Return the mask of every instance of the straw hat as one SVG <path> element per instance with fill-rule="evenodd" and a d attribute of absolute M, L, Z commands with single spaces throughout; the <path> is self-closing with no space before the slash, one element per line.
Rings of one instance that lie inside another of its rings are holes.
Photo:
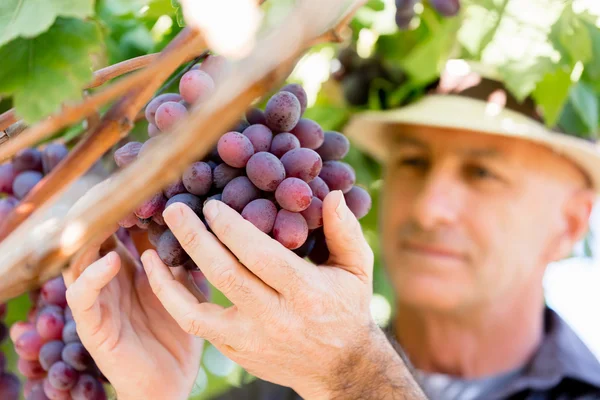
<path fill-rule="evenodd" d="M 548 146 L 560 155 L 570 159 L 586 173 L 595 190 L 600 194 L 600 146 L 596 142 L 569 135 L 557 129 L 549 129 L 543 122 L 532 100 L 528 99 L 523 102 L 518 102 L 495 76 L 493 71 L 483 70 L 480 65 L 467 63 L 461 60 L 452 60 L 447 63 L 436 88 L 416 102 L 393 110 L 363 112 L 354 116 L 345 127 L 344 132 L 354 144 L 384 164 L 388 159 L 394 132 L 400 130 L 407 132 L 435 128 L 447 130 L 473 131 L 479 133 L 524 139 Z"/>

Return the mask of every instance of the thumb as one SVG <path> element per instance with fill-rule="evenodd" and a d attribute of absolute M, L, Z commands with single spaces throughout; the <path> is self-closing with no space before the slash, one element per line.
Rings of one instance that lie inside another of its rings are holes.
<path fill-rule="evenodd" d="M 328 249 L 330 253 L 329 263 L 334 264 L 345 269 L 361 278 L 370 281 L 372 277 L 374 258 L 373 252 L 363 235 L 360 223 L 346 204 L 344 196 L 341 191 L 337 190 L 329 193 L 325 198 L 323 204 L 323 227 Z"/>

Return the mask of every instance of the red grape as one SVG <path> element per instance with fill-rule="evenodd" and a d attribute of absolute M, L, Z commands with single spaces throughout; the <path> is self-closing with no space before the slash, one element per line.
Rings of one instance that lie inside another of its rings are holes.
<path fill-rule="evenodd" d="M 163 193 L 167 199 L 169 199 L 178 194 L 184 193 L 188 192 L 187 191 L 182 181 L 183 180 L 178 180 L 178 181 L 171 184 L 166 187 L 163 191 Z"/>
<path fill-rule="evenodd" d="M 265 125 L 266 123 L 266 119 L 264 115 L 264 112 L 258 108 L 251 108 L 247 110 L 245 115 L 247 120 L 251 125 L 254 124 L 260 124 Z"/>
<path fill-rule="evenodd" d="M 87 369 L 93 365 L 93 361 L 90 355 L 83 345 L 79 342 L 73 342 L 66 344 L 62 351 L 62 360 L 72 367 L 78 371 L 83 372 Z"/>
<path fill-rule="evenodd" d="M 198 196 L 202 196 L 208 193 L 211 187 L 213 178 L 212 177 L 212 171 L 209 165 L 204 162 L 196 162 L 189 166 L 183 173 L 182 181 L 188 192 Z"/>
<path fill-rule="evenodd" d="M 353 186 L 356 180 L 355 172 L 349 164 L 339 161 L 325 161 L 323 165 L 322 169 L 319 175 L 325 182 L 330 189 L 331 190 L 340 190 L 345 193 L 349 191 Z"/>
<path fill-rule="evenodd" d="M 164 209 L 167 200 L 161 191 L 154 195 L 139 206 L 134 212 L 137 217 L 141 219 L 147 219 L 152 217 L 156 213 Z"/>
<path fill-rule="evenodd" d="M 305 220 L 300 213 L 291 212 L 286 210 L 280 210 L 276 217 L 273 229 L 273 235 L 275 239 L 288 249 L 297 249 L 305 242 L 308 236 L 308 228 Z"/>
<path fill-rule="evenodd" d="M 372 205 L 372 200 L 368 192 L 364 189 L 358 186 L 353 186 L 348 192 L 344 194 L 345 200 L 348 207 L 356 217 L 358 219 L 360 219 L 367 215 Z"/>
<path fill-rule="evenodd" d="M 74 400 L 97 400 L 101 390 L 100 384 L 97 379 L 90 375 L 86 374 L 81 374 L 77 382 L 74 387 L 70 390 L 70 394 Z"/>
<path fill-rule="evenodd" d="M 31 171 L 43 172 L 42 161 L 42 155 L 40 151 L 36 149 L 32 148 L 27 148 L 22 150 L 16 154 L 13 160 L 13 166 L 16 172 Z"/>
<path fill-rule="evenodd" d="M 194 195 L 187 193 L 183 193 L 174 196 L 167 201 L 165 208 L 168 208 L 172 204 L 178 202 L 184 203 L 197 214 L 200 215 L 202 211 L 202 202 L 200 198 Z"/>
<path fill-rule="evenodd" d="M 166 230 L 161 236 L 158 241 L 157 252 L 160 258 L 167 266 L 172 267 L 180 266 L 189 259 L 189 257 L 176 238 L 170 230 Z"/>
<path fill-rule="evenodd" d="M 312 230 L 323 226 L 323 203 L 318 197 L 313 197 L 311 202 L 308 208 L 301 212 L 302 216 L 303 216 L 307 223 L 308 229 Z"/>
<path fill-rule="evenodd" d="M 299 139 L 291 133 L 285 132 L 284 133 L 280 133 L 274 136 L 271 143 L 270 152 L 276 156 L 280 158 L 285 154 L 291 150 L 300 148 L 301 147 Z"/>
<path fill-rule="evenodd" d="M 277 213 L 277 207 L 270 200 L 264 199 L 256 199 L 247 204 L 241 213 L 242 217 L 249 221 L 259 229 L 265 233 L 270 233 L 273 227 Z"/>
<path fill-rule="evenodd" d="M 62 340 L 56 340 L 45 343 L 41 348 L 39 354 L 39 361 L 42 367 L 45 371 L 49 370 L 51 366 L 62 359 L 62 351 L 65 346 Z"/>
<path fill-rule="evenodd" d="M 22 358 L 28 360 L 37 360 L 39 355 L 39 351 L 43 344 L 43 340 L 39 334 L 34 330 L 32 331 L 28 331 L 24 333 L 14 342 L 15 348 L 16 353 Z"/>
<path fill-rule="evenodd" d="M 309 182 L 309 185 L 313 193 L 313 195 L 323 201 L 327 195 L 330 191 L 328 185 L 318 176 Z"/>
<path fill-rule="evenodd" d="M 275 197 L 279 205 L 283 208 L 289 211 L 298 212 L 305 210 L 310 204 L 313 196 L 310 188 L 307 183 L 297 178 L 286 178 L 277 188 L 275 192 Z"/>
<path fill-rule="evenodd" d="M 246 176 L 240 176 L 230 181 L 224 188 L 222 194 L 222 201 L 238 212 L 241 212 L 246 205 L 251 201 L 257 199 L 260 195 L 259 191 Z"/>
<path fill-rule="evenodd" d="M 264 191 L 272 192 L 276 190 L 279 185 L 286 177 L 286 171 L 281 161 L 273 154 L 266 152 L 257 152 L 249 160 L 246 166 L 246 172 L 248 177 L 256 187 Z"/>
<path fill-rule="evenodd" d="M 68 152 L 68 148 L 64 144 L 60 143 L 51 143 L 44 148 L 42 152 L 42 158 L 43 171 L 46 175 L 67 156 Z"/>
<path fill-rule="evenodd" d="M 244 167 L 249 159 L 254 153 L 254 148 L 252 143 L 248 137 L 238 132 L 231 131 L 223 135 L 219 140 L 217 146 L 219 155 L 224 162 L 233 167 L 238 168 Z"/>
<path fill-rule="evenodd" d="M 298 138 L 301 146 L 306 148 L 313 149 L 313 150 L 319 148 L 323 144 L 324 140 L 324 133 L 320 125 L 313 121 L 309 119 L 302 118 L 290 133 L 294 134 Z"/>
<path fill-rule="evenodd" d="M 12 163 L 6 163 L 0 165 L 0 192 L 3 193 L 12 194 L 12 190 L 13 182 L 17 175 L 18 175 L 18 171 L 16 171 Z"/>
<path fill-rule="evenodd" d="M 59 312 L 52 308 L 47 307 L 43 309 L 39 314 L 36 323 L 36 328 L 41 337 L 45 340 L 58 340 L 62 338 L 62 332 L 65 324 L 65 320 L 62 312 Z"/>
<path fill-rule="evenodd" d="M 124 167 L 128 165 L 136 159 L 143 145 L 142 143 L 133 141 L 129 142 L 115 151 L 114 156 L 115 163 L 120 167 Z"/>
<path fill-rule="evenodd" d="M 171 102 L 166 102 L 159 106 L 157 110 L 156 109 L 155 122 L 156 126 L 163 132 L 168 130 L 173 127 L 174 124 L 181 119 L 187 114 L 187 110 L 185 106 L 177 102 Z"/>
<path fill-rule="evenodd" d="M 244 169 L 240 168 L 235 168 L 228 165 L 223 162 L 215 167 L 213 174 L 213 178 L 214 184 L 217 189 L 221 189 L 224 187 L 233 179 L 244 174 Z"/>
<path fill-rule="evenodd" d="M 181 94 L 173 93 L 165 93 L 156 97 L 148 103 L 145 109 L 145 114 L 147 121 L 151 124 L 155 124 L 156 126 L 155 119 L 155 115 L 159 107 L 163 104 L 167 102 L 179 102 L 182 98 Z"/>
<path fill-rule="evenodd" d="M 288 152 L 281 157 L 281 160 L 284 166 L 288 177 L 294 177 L 299 178 L 308 183 L 320 174 L 323 164 L 319 155 L 313 150 L 305 148 L 298 148 L 300 149 L 295 149 Z"/>
<path fill-rule="evenodd" d="M 195 69 L 197 70 L 191 70 L 185 73 L 181 78 L 179 84 L 179 90 L 181 95 L 186 102 L 190 104 L 206 100 L 215 90 L 215 83 L 210 75 L 204 71 Z"/>
<path fill-rule="evenodd" d="M 323 161 L 340 160 L 344 158 L 347 154 L 350 148 L 350 143 L 346 136 L 340 133 L 332 131 L 329 131 L 324 133 L 324 141 L 322 145 L 316 151 L 321 157 Z"/>
<path fill-rule="evenodd" d="M 243 134 L 248 137 L 252 144 L 255 152 L 269 151 L 273 137 L 272 131 L 266 126 L 261 124 L 255 124 L 251 125 L 243 131 Z"/>
<path fill-rule="evenodd" d="M 59 361 L 53 364 L 48 372 L 48 379 L 51 385 L 55 388 L 59 390 L 68 390 L 72 388 L 76 383 L 78 379 L 79 375 L 77 371 L 72 367 L 63 361 Z"/>
<path fill-rule="evenodd" d="M 299 100 L 291 92 L 283 91 L 275 94 L 269 99 L 265 108 L 265 115 L 267 126 L 276 132 L 288 132 L 294 128 L 300 119 L 301 111 L 301 106 Z"/>
<path fill-rule="evenodd" d="M 301 115 L 304 114 L 307 107 L 307 95 L 301 84 L 292 83 L 284 86 L 280 91 L 286 91 L 292 93 L 299 101 L 301 108 Z"/>
<path fill-rule="evenodd" d="M 40 379 L 46 376 L 46 371 L 42 367 L 40 363 L 36 360 L 26 360 L 22 358 L 18 360 L 17 367 L 20 373 L 24 376 L 29 379 Z"/>
<path fill-rule="evenodd" d="M 66 287 L 62 276 L 59 276 L 44 283 L 41 289 L 41 297 L 45 303 L 49 304 L 53 304 L 64 308 L 67 304 L 65 295 Z"/>

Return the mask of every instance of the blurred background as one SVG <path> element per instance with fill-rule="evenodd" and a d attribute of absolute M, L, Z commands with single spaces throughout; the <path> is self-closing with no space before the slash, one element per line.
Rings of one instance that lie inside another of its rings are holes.
<path fill-rule="evenodd" d="M 308 95 L 309 107 L 305 116 L 319 122 L 325 130 L 341 130 L 351 114 L 362 110 L 399 107 L 419 97 L 435 79 L 441 65 L 448 59 L 463 59 L 483 62 L 498 73 L 518 98 L 532 96 L 543 109 L 550 123 L 559 123 L 571 133 L 595 140 L 598 131 L 600 90 L 600 3 L 596 0 L 466 0 L 461 2 L 460 15 L 442 19 L 427 2 L 415 4 L 415 15 L 402 31 L 395 22 L 395 0 L 370 0 L 356 15 L 351 24 L 352 38 L 345 44 L 322 44 L 311 49 L 300 61 L 288 81 L 302 83 Z M 596 206 L 591 222 L 592 230 L 568 259 L 549 265 L 545 282 L 547 302 L 568 321 L 596 355 L 600 358 L 600 322 L 595 313 L 600 297 L 596 286 L 600 280 L 600 212 Z M 96 61 L 100 67 L 138 56 L 159 51 L 181 30 L 181 15 L 175 0 L 97 0 L 96 17 L 105 29 L 105 53 Z M 372 312 L 379 323 L 384 326 L 393 312 L 391 293 L 379 258 L 378 207 L 381 171 L 376 162 L 353 148 L 346 160 L 356 169 L 358 183 L 369 190 L 375 202 L 370 214 L 361 221 L 365 233 L 377 257 Z M 192 399 L 207 399 L 233 385 L 239 385 L 253 378 L 207 343 Z M 277 23 L 296 3 L 292 0 L 267 0 L 264 6 L 264 30 Z M 25 319 L 29 304 L 27 295 L 9 302 L 8 324 Z M 10 369 L 16 372 L 16 357 L 11 343 L 4 343 L 3 348 L 8 357 Z M 129 136 L 146 139 L 147 124 L 141 120 Z M 61 137 L 72 138 L 81 131 L 81 126 L 75 126 L 60 133 Z M 228 305 L 228 301 L 215 291 L 215 302 Z M 0 112 L 10 108 L 11 104 L 5 101 L 0 104 Z"/>

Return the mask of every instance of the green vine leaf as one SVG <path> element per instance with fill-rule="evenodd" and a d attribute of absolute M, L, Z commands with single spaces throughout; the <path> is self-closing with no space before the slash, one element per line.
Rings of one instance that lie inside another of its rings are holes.
<path fill-rule="evenodd" d="M 572 83 L 570 76 L 571 74 L 569 70 L 562 68 L 552 73 L 546 74 L 542 80 L 537 85 L 531 96 L 542 109 L 546 125 L 551 127 L 555 125 L 558 120 L 563 107 L 569 96 L 569 91 L 571 87 Z"/>
<path fill-rule="evenodd" d="M 93 15 L 94 11 L 94 0 L 0 0 L 0 46 L 1 46 L 18 37 L 31 38 L 36 36 L 48 30 L 58 17 L 73 17 L 82 19 Z"/>
<path fill-rule="evenodd" d="M 0 70 L 0 94 L 11 95 L 18 115 L 31 123 L 57 111 L 63 102 L 82 99 L 82 90 L 92 78 L 92 59 L 102 48 L 102 35 L 98 25 L 94 22 L 75 19 L 58 18 L 53 26 L 46 32 L 32 39 L 19 38 L 0 48 L 0 57 L 3 61 L 3 66 Z"/>

